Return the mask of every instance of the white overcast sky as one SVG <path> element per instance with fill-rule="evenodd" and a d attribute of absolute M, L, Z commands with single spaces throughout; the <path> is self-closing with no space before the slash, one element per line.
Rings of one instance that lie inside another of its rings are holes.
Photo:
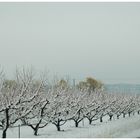
<path fill-rule="evenodd" d="M 62 2 L 56 3 L 49 3 L 0 3 L 0 63 L 5 70 L 8 76 L 10 76 L 14 73 L 16 66 L 33 66 L 37 69 L 42 70 L 46 68 L 52 73 L 63 76 L 67 75 L 78 80 L 82 79 L 89 76 L 92 76 L 106 83 L 117 82 L 121 82 L 140 83 L 140 3 L 66 3 Z"/>

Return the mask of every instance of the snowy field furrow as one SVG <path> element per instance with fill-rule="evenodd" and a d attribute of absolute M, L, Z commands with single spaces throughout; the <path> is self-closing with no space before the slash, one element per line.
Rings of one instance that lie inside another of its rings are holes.
<path fill-rule="evenodd" d="M 31 128 L 26 126 L 22 126 L 21 129 L 21 137 L 24 138 L 66 138 L 133 138 L 140 137 L 140 115 L 134 115 L 134 116 L 123 118 L 122 117 L 118 120 L 116 119 L 112 121 L 108 121 L 108 118 L 106 117 L 104 118 L 104 122 L 102 123 L 98 122 L 100 121 L 98 120 L 91 125 L 89 125 L 87 120 L 86 119 L 82 122 L 78 128 L 75 128 L 74 125 L 73 121 L 70 121 L 65 124 L 62 128 L 63 131 L 60 132 L 56 131 L 56 129 L 54 125 L 50 124 L 44 128 L 39 130 L 39 134 L 38 136 L 34 136 Z M 18 127 L 14 128 L 10 128 L 8 131 L 7 136 L 10 138 L 17 138 L 18 136 Z M 1 135 L 1 130 L 0 133 Z"/>

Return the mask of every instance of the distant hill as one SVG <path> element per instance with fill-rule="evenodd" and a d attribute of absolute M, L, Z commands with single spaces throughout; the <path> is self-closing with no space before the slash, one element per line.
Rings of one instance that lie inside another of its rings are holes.
<path fill-rule="evenodd" d="M 129 93 L 140 94 L 140 84 L 106 84 L 105 87 L 106 90 L 110 92 L 114 92 Z"/>

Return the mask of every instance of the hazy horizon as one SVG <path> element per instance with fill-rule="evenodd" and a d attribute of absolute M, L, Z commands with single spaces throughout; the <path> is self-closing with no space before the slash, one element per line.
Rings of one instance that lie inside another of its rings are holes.
<path fill-rule="evenodd" d="M 92 2 L 88 3 L 84 2 L 80 3 L 73 2 L 69 3 L 62 2 L 56 3 L 57 2 L 49 3 L 51 2 L 41 3 L 17 3 L 19 2 L 11 3 L 1 3 L 0 4 L 0 64 L 5 70 L 8 76 L 10 76 L 14 73 L 16 66 L 33 66 L 38 70 L 48 69 L 50 73 L 59 75 L 63 77 L 68 76 L 72 79 L 81 80 L 90 76 L 100 80 L 106 83 L 133 83 L 140 84 L 140 77 L 139 73 L 140 69 L 140 54 L 139 56 L 140 48 L 140 17 L 139 19 L 140 11 L 140 3 L 124 3 L 120 2 L 114 3 L 108 2 L 104 3 L 100 2 L 101 3 Z"/>

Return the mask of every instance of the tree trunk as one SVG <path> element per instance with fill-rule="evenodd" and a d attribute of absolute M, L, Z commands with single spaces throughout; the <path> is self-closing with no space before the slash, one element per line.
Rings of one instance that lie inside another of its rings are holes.
<path fill-rule="evenodd" d="M 130 114 L 132 113 L 128 112 L 130 118 Z"/>
<path fill-rule="evenodd" d="M 75 121 L 75 127 L 78 127 L 78 123 L 79 122 Z"/>
<path fill-rule="evenodd" d="M 125 113 L 123 113 L 123 118 L 125 118 Z"/>
<path fill-rule="evenodd" d="M 3 131 L 2 136 L 2 138 L 6 138 L 6 133 L 9 126 L 9 109 L 6 109 L 5 112 L 6 117 L 5 115 L 6 119 L 6 127 Z"/>
<path fill-rule="evenodd" d="M 60 126 L 61 125 L 56 125 L 57 129 L 57 131 L 61 131 Z"/>
<path fill-rule="evenodd" d="M 39 126 L 42 121 L 41 119 L 36 125 L 35 128 L 33 125 L 29 125 L 33 130 L 34 131 L 34 135 L 37 136 L 38 134 Z"/>
<path fill-rule="evenodd" d="M 101 116 L 100 118 L 100 122 L 103 122 L 103 120 Z"/>
<path fill-rule="evenodd" d="M 37 136 L 38 134 L 38 128 L 35 128 L 34 131 L 34 135 Z"/>
<path fill-rule="evenodd" d="M 140 114 L 140 111 L 136 112 L 139 114 Z"/>
<path fill-rule="evenodd" d="M 119 119 L 119 115 L 117 115 L 117 119 Z"/>
<path fill-rule="evenodd" d="M 89 121 L 90 126 L 92 122 L 92 119 L 88 119 Z"/>
<path fill-rule="evenodd" d="M 60 120 L 58 119 L 56 126 L 57 127 L 57 131 L 61 131 L 60 126 Z"/>
<path fill-rule="evenodd" d="M 109 119 L 111 122 L 113 115 L 109 115 L 110 118 Z"/>
<path fill-rule="evenodd" d="M 7 129 L 5 129 L 2 134 L 2 138 L 6 138 L 6 133 Z"/>

